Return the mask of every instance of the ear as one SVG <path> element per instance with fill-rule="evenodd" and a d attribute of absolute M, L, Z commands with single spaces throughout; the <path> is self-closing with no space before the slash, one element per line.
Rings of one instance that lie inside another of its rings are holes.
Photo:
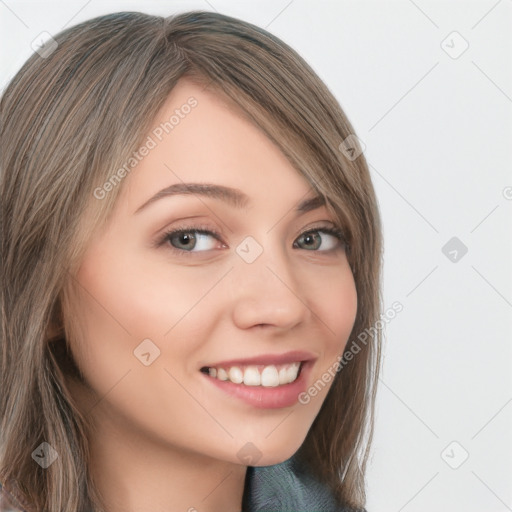
<path fill-rule="evenodd" d="M 50 321 L 47 327 L 46 334 L 46 339 L 48 343 L 55 341 L 64 337 L 64 327 L 61 306 L 59 298 L 54 305 Z"/>
<path fill-rule="evenodd" d="M 57 327 L 59 326 L 52 324 L 48 326 L 46 337 L 48 343 L 55 341 L 62 338 L 64 335 L 64 331 L 62 327 Z"/>

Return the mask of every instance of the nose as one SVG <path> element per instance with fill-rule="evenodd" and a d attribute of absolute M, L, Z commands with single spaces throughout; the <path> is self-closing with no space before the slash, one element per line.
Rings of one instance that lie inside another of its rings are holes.
<path fill-rule="evenodd" d="M 232 310 L 234 324 L 241 329 L 245 329 L 255 326 L 273 326 L 281 330 L 289 330 L 306 321 L 312 313 L 308 305 L 304 289 L 301 285 L 297 270 L 293 268 L 293 261 L 283 253 L 277 254 L 277 250 L 272 251 L 265 249 L 261 255 L 253 263 L 247 263 L 243 260 L 237 261 L 232 275 L 233 283 Z"/>

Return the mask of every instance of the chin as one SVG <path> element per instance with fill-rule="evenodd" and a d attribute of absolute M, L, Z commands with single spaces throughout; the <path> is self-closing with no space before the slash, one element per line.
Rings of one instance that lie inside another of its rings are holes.
<path fill-rule="evenodd" d="M 256 437 L 251 441 L 240 443 L 242 447 L 237 449 L 237 463 L 241 462 L 248 466 L 267 466 L 279 464 L 291 458 L 299 449 L 303 443 L 307 432 L 298 434 L 296 433 L 285 432 L 278 436 L 276 431 L 267 438 L 268 432 L 260 437 Z"/>
<path fill-rule="evenodd" d="M 279 464 L 284 462 L 292 457 L 297 451 L 299 447 L 297 449 L 291 450 L 287 452 L 282 452 L 278 454 L 265 457 L 260 457 L 262 458 L 249 465 L 256 467 L 269 466 Z"/>

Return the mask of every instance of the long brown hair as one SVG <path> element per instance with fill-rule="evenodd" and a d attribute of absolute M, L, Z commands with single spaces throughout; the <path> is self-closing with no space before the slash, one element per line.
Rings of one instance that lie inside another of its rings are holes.
<path fill-rule="evenodd" d="M 58 46 L 49 56 L 32 55 L 6 88 L 0 102 L 0 117 L 2 332 L 0 359 L 0 482 L 14 482 L 36 510 L 80 512 L 103 509 L 87 472 L 89 419 L 81 415 L 65 384 L 64 374 L 77 371 L 68 349 L 69 319 L 64 315 L 67 292 L 90 234 L 106 221 L 123 183 L 115 187 L 100 201 L 93 195 L 143 142 L 159 109 L 179 79 L 187 76 L 224 94 L 279 147 L 292 164 L 326 200 L 328 206 L 344 228 L 358 296 L 357 316 L 350 341 L 376 323 L 380 313 L 381 229 L 377 203 L 364 155 L 353 158 L 339 147 L 354 131 L 336 99 L 303 59 L 281 40 L 252 24 L 220 14 L 196 11 L 163 18 L 134 12 L 113 13 L 87 21 L 54 36 Z M 297 456 L 306 460 L 312 471 L 332 488 L 341 503 L 360 508 L 365 505 L 365 472 L 373 431 L 374 405 L 381 359 L 380 334 L 376 332 L 336 374 L 333 385 Z M 58 452 L 58 460 L 45 469 L 34 463 L 32 454 L 45 441 Z M 83 226 L 85 211 L 93 221 Z"/>

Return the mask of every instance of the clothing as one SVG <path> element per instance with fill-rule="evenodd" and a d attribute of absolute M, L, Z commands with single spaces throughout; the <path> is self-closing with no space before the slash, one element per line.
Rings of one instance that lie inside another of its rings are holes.
<path fill-rule="evenodd" d="M 242 507 L 242 512 L 368 512 L 364 509 L 356 511 L 356 510 L 338 505 L 330 488 L 325 484 L 316 480 L 313 476 L 293 458 L 277 465 L 261 467 L 248 467 L 247 472 Z M 17 495 L 15 487 L 10 494 L 0 483 L 0 512 L 27 512 L 29 508 Z"/>
<path fill-rule="evenodd" d="M 259 467 L 247 467 L 247 473 L 242 512 L 368 512 L 364 509 L 356 510 L 351 508 L 338 505 L 330 488 L 325 484 L 315 479 L 293 456 L 292 458 L 282 463 L 273 466 Z"/>

